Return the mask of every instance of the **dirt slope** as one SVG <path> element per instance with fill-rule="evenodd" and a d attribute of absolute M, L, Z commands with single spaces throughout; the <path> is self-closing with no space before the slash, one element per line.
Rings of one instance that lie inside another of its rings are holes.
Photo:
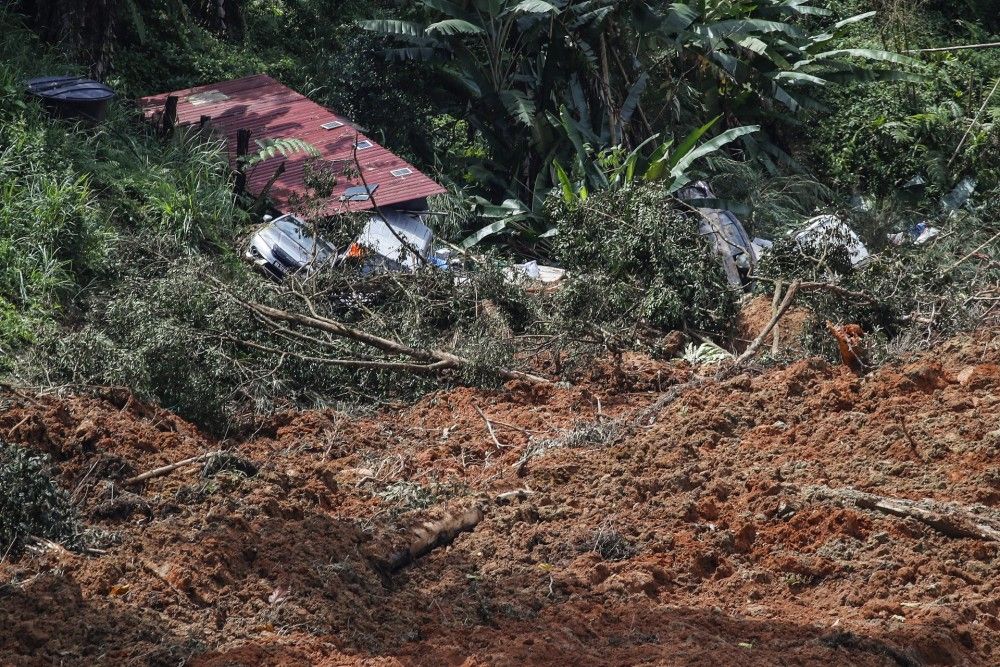
<path fill-rule="evenodd" d="M 1000 332 L 984 332 L 861 378 L 817 360 L 688 389 L 651 424 L 615 429 L 657 399 L 660 390 L 689 379 L 692 369 L 630 361 L 624 382 L 595 376 L 582 387 L 541 389 L 511 386 L 498 393 L 460 389 L 435 393 L 414 406 L 370 417 L 314 412 L 283 415 L 240 442 L 214 442 L 175 416 L 124 398 L 9 398 L 0 415 L 0 434 L 53 455 L 61 484 L 73 492 L 88 526 L 99 531 L 103 554 L 44 549 L 0 566 L 0 664 L 31 665 L 153 664 L 158 665 L 717 665 L 721 664 L 1000 665 L 1000 542 L 947 536 L 924 523 L 833 503 L 812 487 L 853 488 L 896 498 L 957 503 L 990 519 L 1000 518 Z M 474 530 L 392 575 L 383 570 L 388 556 L 411 542 L 413 528 L 478 506 L 486 515 Z M 121 480 L 145 470 L 223 446 L 257 468 L 209 474 L 197 465 L 128 489 Z M 521 487 L 531 492 L 498 504 L 494 496 Z"/>

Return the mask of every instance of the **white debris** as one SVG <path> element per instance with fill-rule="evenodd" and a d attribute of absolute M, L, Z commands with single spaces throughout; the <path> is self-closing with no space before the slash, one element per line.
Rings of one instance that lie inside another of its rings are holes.
<path fill-rule="evenodd" d="M 870 255 L 866 247 L 856 233 L 842 220 L 838 216 L 828 214 L 815 217 L 807 221 L 802 229 L 793 233 L 793 238 L 800 248 L 821 251 L 823 247 L 831 245 L 842 246 L 848 250 L 852 266 L 861 267 L 870 261 Z"/>
<path fill-rule="evenodd" d="M 380 260 L 385 267 L 391 270 L 414 270 L 421 262 L 420 257 L 427 257 L 433 241 L 433 233 L 417 215 L 391 209 L 382 209 L 382 215 L 373 215 L 360 234 L 348 254 L 352 254 L 356 247 L 360 246 L 376 256 L 375 265 Z M 369 254 L 369 268 L 376 269 Z"/>

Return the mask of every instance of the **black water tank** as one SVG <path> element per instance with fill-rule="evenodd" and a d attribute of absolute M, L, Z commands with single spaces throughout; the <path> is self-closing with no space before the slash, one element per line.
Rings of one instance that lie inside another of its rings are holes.
<path fill-rule="evenodd" d="M 27 83 L 28 91 L 41 99 L 47 108 L 56 115 L 68 118 L 82 117 L 99 123 L 105 118 L 109 102 L 114 96 L 114 91 L 102 83 L 86 78 L 74 76 L 51 76 L 31 79 Z"/>

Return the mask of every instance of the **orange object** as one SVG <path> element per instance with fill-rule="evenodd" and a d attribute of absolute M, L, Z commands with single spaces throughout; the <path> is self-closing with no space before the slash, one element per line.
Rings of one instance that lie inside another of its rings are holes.
<path fill-rule="evenodd" d="M 837 341 L 842 361 L 847 366 L 854 372 L 859 374 L 863 372 L 865 365 L 861 358 L 863 350 L 863 340 L 864 332 L 858 324 L 850 324 L 839 326 L 826 320 L 826 327 Z"/>

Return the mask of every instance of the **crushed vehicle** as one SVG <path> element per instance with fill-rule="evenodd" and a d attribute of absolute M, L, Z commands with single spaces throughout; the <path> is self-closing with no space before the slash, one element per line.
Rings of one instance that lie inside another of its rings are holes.
<path fill-rule="evenodd" d="M 264 216 L 264 224 L 253 236 L 245 256 L 265 273 L 277 279 L 302 272 L 309 274 L 323 267 L 335 263 L 338 258 L 336 248 L 326 240 L 319 237 L 308 223 L 292 214 L 286 214 L 275 219 L 270 216 Z"/>
<path fill-rule="evenodd" d="M 435 254 L 433 246 L 434 237 L 432 231 L 423 221 L 421 214 L 392 209 L 383 209 L 380 215 L 373 215 L 343 256 L 343 258 L 361 261 L 362 273 L 367 274 L 383 271 L 396 272 L 412 271 L 424 264 L 444 269 L 448 265 Z"/>
<path fill-rule="evenodd" d="M 716 252 L 719 256 L 729 284 L 736 288 L 744 288 L 748 283 L 748 279 L 764 251 L 772 244 L 764 239 L 752 239 L 741 222 L 732 211 L 712 207 L 706 204 L 717 198 L 707 182 L 697 181 L 679 190 L 676 197 L 691 204 L 700 213 L 699 233 L 703 236 L 709 237 Z"/>

